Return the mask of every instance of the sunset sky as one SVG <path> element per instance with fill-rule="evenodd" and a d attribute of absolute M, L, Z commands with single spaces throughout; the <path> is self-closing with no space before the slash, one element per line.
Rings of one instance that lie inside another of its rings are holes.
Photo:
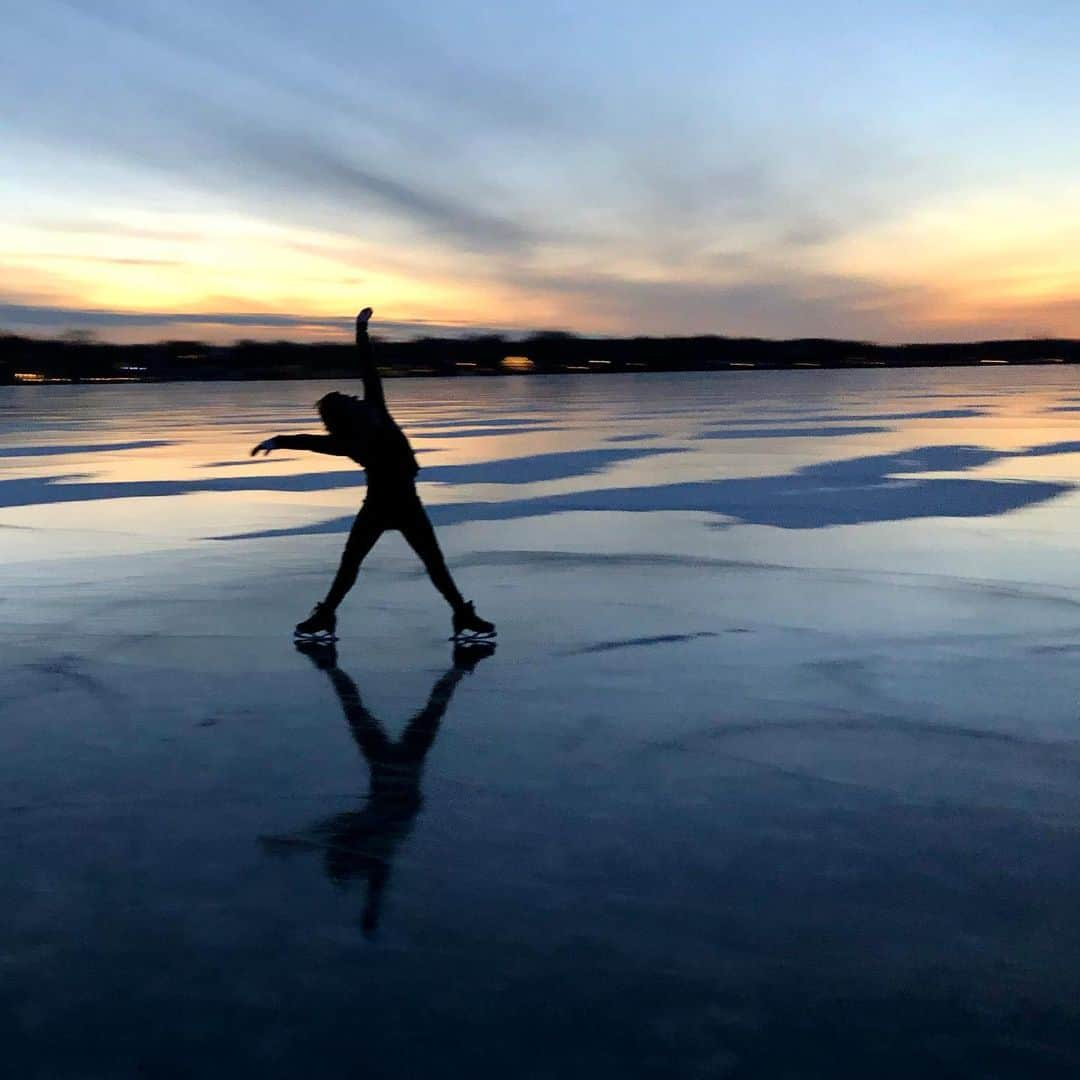
<path fill-rule="evenodd" d="M 113 340 L 339 337 L 350 311 L 370 302 L 385 333 L 556 328 L 582 332 L 851 337 L 886 341 L 1080 334 L 1080 5 L 1064 2 L 746 3 L 549 0 L 544 5 L 430 0 L 395 6 L 336 0 L 306 5 L 274 0 L 36 0 L 5 7 L 0 189 L 0 328 L 27 334 L 86 329 Z"/>

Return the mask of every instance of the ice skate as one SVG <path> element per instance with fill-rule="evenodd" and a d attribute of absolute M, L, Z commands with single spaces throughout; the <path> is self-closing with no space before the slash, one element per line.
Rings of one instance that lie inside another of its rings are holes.
<path fill-rule="evenodd" d="M 334 642 L 301 637 L 295 637 L 294 644 L 296 650 L 307 657 L 318 669 L 325 672 L 331 671 L 338 666 L 337 650 Z"/>
<path fill-rule="evenodd" d="M 470 674 L 474 671 L 479 662 L 493 655 L 496 649 L 496 643 L 492 640 L 484 638 L 461 641 L 455 640 L 453 651 L 453 663 L 455 668 Z"/>
<path fill-rule="evenodd" d="M 451 640 L 461 643 L 489 640 L 495 637 L 496 629 L 494 624 L 478 616 L 472 602 L 467 602 L 453 614 L 453 635 Z"/>
<path fill-rule="evenodd" d="M 317 603 L 309 617 L 296 625 L 294 632 L 294 638 L 298 640 L 316 643 L 332 643 L 337 640 L 336 631 L 336 616 L 333 610 L 328 608 L 322 603 Z"/>

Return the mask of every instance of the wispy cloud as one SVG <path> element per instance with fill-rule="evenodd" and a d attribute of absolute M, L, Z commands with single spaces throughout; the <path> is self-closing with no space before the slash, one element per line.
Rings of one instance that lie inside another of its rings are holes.
<path fill-rule="evenodd" d="M 836 336 L 840 326 L 847 337 L 869 340 L 902 338 L 918 322 L 917 316 L 929 297 L 924 289 L 891 287 L 867 279 L 753 267 L 743 279 L 712 281 L 704 278 L 676 280 L 649 278 L 629 279 L 616 274 L 552 275 L 527 277 L 529 286 L 561 296 L 572 313 L 591 313 L 601 326 L 612 331 L 624 325 L 655 334 L 714 333 L 742 336 L 791 337 Z"/>
<path fill-rule="evenodd" d="M 1000 186 L 1023 183 L 1026 175 L 1068 176 L 1074 148 L 1024 116 L 1061 117 L 1075 81 L 1075 21 L 1022 40 L 1013 31 L 1020 16 L 1002 11 L 994 22 L 841 0 L 814 8 L 813 18 L 768 3 L 737 11 L 676 2 L 661 20 L 640 5 L 573 5 L 561 0 L 543 16 L 512 6 L 450 0 L 410 7 L 326 0 L 298 16 L 288 0 L 41 0 L 6 17 L 0 92 L 20 105 L 8 119 L 8 175 L 0 177 L 0 246 L 13 264 L 0 297 L 86 323 L 151 326 L 139 312 L 122 324 L 124 299 L 186 324 L 192 307 L 245 321 L 255 308 L 280 305 L 283 331 L 322 332 L 303 309 L 324 313 L 347 286 L 401 297 L 395 314 L 440 322 L 471 304 L 479 321 L 525 327 L 538 321 L 588 331 L 834 336 L 892 339 L 1059 329 L 1080 324 L 1063 296 L 1075 294 L 1076 271 L 1056 266 L 1046 298 L 1029 302 L 1042 269 L 1034 259 L 1012 296 L 946 304 L 926 245 L 859 242 L 887 225 L 898 235 L 944 191 L 959 205 L 991 175 Z M 236 286 L 235 317 L 212 298 L 228 290 L 222 269 L 242 269 L 244 236 L 222 221 L 260 222 L 278 238 L 264 237 L 251 260 L 260 272 Z M 289 265 L 314 230 L 343 253 L 305 268 L 306 278 Z M 21 238 L 35 221 L 43 252 L 32 265 Z M 96 258 L 116 271 L 95 279 L 72 269 Z M 979 253 L 977 228 L 951 242 Z M 175 269 L 143 280 L 122 268 Z M 952 57 L 960 51 L 973 59 L 960 80 Z M 101 252 L 88 251 L 88 238 L 101 236 Z"/>
<path fill-rule="evenodd" d="M 356 212 L 366 205 L 400 214 L 407 221 L 424 227 L 439 235 L 475 248 L 518 249 L 533 242 L 532 234 L 522 223 L 476 210 L 461 202 L 426 189 L 420 185 L 364 166 L 335 145 L 306 133 L 294 133 L 234 122 L 208 136 L 232 168 L 256 170 L 266 184 L 289 193 L 301 189 L 308 204 L 321 199 L 329 208 L 338 210 L 347 225 L 355 228 L 361 215 Z"/>
<path fill-rule="evenodd" d="M 219 311 L 215 312 L 133 311 L 0 303 L 0 329 L 16 332 L 52 332 L 70 329 L 156 331 L 167 333 L 172 327 L 197 328 L 211 332 L 214 339 L 222 339 L 221 331 L 238 331 L 265 330 L 292 337 L 307 338 L 340 334 L 343 342 L 351 341 L 352 315 L 333 317 L 283 313 Z M 475 326 L 469 323 L 438 323 L 419 320 L 406 322 L 380 321 L 379 332 L 387 336 L 409 338 L 428 335 L 459 336 L 481 332 L 497 332 L 500 328 Z"/>

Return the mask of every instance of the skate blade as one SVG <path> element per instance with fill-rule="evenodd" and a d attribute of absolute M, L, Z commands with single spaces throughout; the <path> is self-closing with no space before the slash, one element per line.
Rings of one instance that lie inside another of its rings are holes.
<path fill-rule="evenodd" d="M 294 641 L 299 642 L 317 644 L 330 644 L 335 643 L 338 639 L 336 635 L 325 631 L 310 633 L 306 633 L 294 631 Z"/>
<path fill-rule="evenodd" d="M 463 631 L 451 636 L 448 640 L 460 644 L 493 642 L 497 635 L 497 631 L 484 632 L 468 631 Z"/>

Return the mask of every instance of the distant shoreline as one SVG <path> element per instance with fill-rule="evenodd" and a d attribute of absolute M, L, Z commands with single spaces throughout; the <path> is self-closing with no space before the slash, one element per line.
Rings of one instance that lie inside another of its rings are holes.
<path fill-rule="evenodd" d="M 1031 339 L 942 344 L 889 345 L 829 339 L 775 340 L 710 336 L 675 338 L 589 338 L 549 331 L 519 341 L 489 334 L 461 339 L 430 338 L 406 342 L 377 342 L 377 362 L 386 376 L 396 377 L 524 376 L 530 374 L 594 374 L 691 371 L 710 372 L 757 370 L 832 370 L 1046 365 L 1080 363 L 1080 341 L 1069 339 Z M 107 344 L 78 335 L 62 339 L 42 339 L 0 335 L 0 385 L 82 384 L 345 379 L 356 376 L 352 345 L 241 341 L 225 347 L 191 341 L 172 341 L 143 345 Z"/>

